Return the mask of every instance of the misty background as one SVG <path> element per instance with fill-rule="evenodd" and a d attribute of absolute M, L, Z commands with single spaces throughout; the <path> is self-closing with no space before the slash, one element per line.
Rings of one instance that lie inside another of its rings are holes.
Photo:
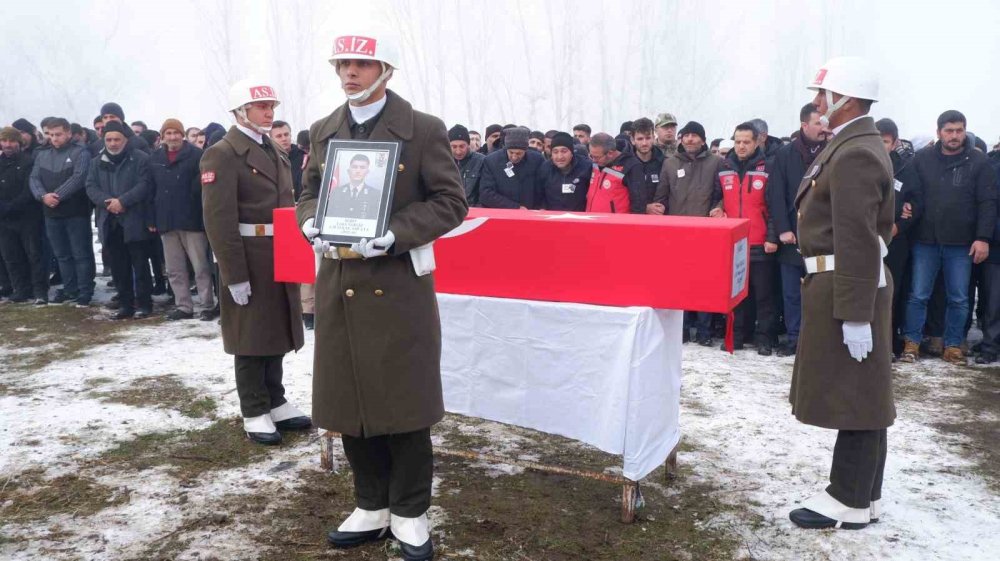
<path fill-rule="evenodd" d="M 1000 134 L 1000 1 L 939 2 L 859 0 L 816 1 L 766 0 L 747 2 L 684 1 L 516 0 L 490 2 L 373 0 L 363 2 L 184 0 L 170 2 L 68 1 L 7 3 L 3 7 L 5 38 L 0 65 L 0 125 L 24 116 L 37 125 L 44 116 L 62 116 L 89 127 L 104 102 L 115 101 L 122 105 L 127 121 L 142 120 L 156 130 L 167 117 L 178 117 L 188 128 L 216 121 L 227 127 L 233 122 L 224 107 L 229 84 L 248 75 L 272 81 L 282 102 L 275 115 L 301 131 L 346 100 L 328 60 L 334 37 L 356 22 L 375 21 L 399 32 L 404 64 L 388 85 L 420 109 L 480 131 L 491 123 L 515 123 L 539 130 L 567 130 L 579 122 L 615 134 L 622 121 L 669 111 L 682 123 L 695 119 L 705 125 L 709 138 L 729 136 L 737 123 L 759 116 L 769 122 L 771 135 L 787 135 L 798 127 L 798 109 L 813 97 L 804 87 L 827 58 L 842 55 L 867 56 L 881 70 L 881 98 L 872 115 L 895 119 L 904 137 L 935 134 L 937 115 L 950 108 L 966 114 L 970 129 L 992 146 Z"/>

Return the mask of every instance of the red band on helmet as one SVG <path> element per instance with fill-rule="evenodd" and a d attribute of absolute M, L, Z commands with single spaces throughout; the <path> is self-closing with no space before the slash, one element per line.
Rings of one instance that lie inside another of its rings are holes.
<path fill-rule="evenodd" d="M 335 39 L 334 54 L 354 54 L 374 57 L 376 49 L 376 40 L 372 38 L 359 36 L 342 36 Z"/>
<path fill-rule="evenodd" d="M 251 87 L 249 91 L 251 99 L 276 98 L 276 96 L 273 90 L 270 86 L 265 86 L 259 86 Z"/>

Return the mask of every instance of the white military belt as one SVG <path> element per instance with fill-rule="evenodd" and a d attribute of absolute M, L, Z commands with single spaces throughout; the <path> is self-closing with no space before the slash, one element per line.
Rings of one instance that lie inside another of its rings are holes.
<path fill-rule="evenodd" d="M 835 271 L 835 255 L 820 255 L 822 256 L 804 257 L 805 266 L 807 274 L 814 274 Z M 880 273 L 879 288 L 887 286 L 884 268 L 881 260 L 887 256 L 888 252 L 887 246 L 882 238 L 878 237 L 880 248 Z"/>
<path fill-rule="evenodd" d="M 273 236 L 273 224 L 255 224 L 239 223 L 239 233 L 245 237 L 268 237 Z"/>

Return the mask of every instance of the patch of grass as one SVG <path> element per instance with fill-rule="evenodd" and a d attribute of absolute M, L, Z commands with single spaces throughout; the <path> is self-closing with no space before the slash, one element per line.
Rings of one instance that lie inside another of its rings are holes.
<path fill-rule="evenodd" d="M 34 387 L 27 387 L 15 385 L 11 385 L 6 383 L 0 382 L 0 396 L 23 397 L 33 394 L 33 393 L 40 388 Z"/>
<path fill-rule="evenodd" d="M 105 385 L 110 384 L 115 382 L 115 379 L 107 377 L 95 377 L 93 378 L 89 378 L 85 380 L 83 385 L 85 389 L 93 389 Z"/>
<path fill-rule="evenodd" d="M 133 328 L 133 322 L 118 322 L 109 320 L 91 308 L 78 308 L 56 305 L 40 307 L 16 305 L 6 305 L 0 315 L 0 333 L 4 334 L 2 343 L 3 348 L 18 352 L 0 352 L 0 370 L 22 374 L 35 372 L 55 362 L 75 359 L 94 346 L 114 342 L 125 332 Z M 155 319 L 143 322 L 144 326 L 160 321 Z"/>
<path fill-rule="evenodd" d="M 634 525 L 620 524 L 621 486 L 600 481 L 528 471 L 514 475 L 489 476 L 476 463 L 438 455 L 435 459 L 435 474 L 440 480 L 432 509 L 441 508 L 445 516 L 433 519 L 435 546 L 440 559 L 568 561 L 573 560 L 615 561 L 732 560 L 741 546 L 738 531 L 730 520 L 751 520 L 752 516 L 722 502 L 723 492 L 709 484 L 693 480 L 690 468 L 681 467 L 681 477 L 667 489 L 651 482 L 663 480 L 662 468 L 653 473 L 642 487 L 647 502 Z M 337 526 L 355 507 L 351 473 L 346 468 L 337 473 L 302 471 L 299 485 L 278 504 L 261 515 L 262 532 L 256 539 L 269 549 L 260 557 L 267 561 L 297 561 L 307 559 L 342 558 L 356 560 L 381 560 L 399 558 L 393 540 L 352 549 L 345 556 L 330 549 L 325 540 L 326 533 Z M 577 467 L 579 444 L 522 429 L 503 426 L 534 442 L 518 441 L 520 448 L 543 450 L 542 456 L 562 459 L 558 465 Z M 600 463 L 620 466 L 620 458 L 605 454 Z M 454 433 L 444 435 L 449 444 L 458 446 Z M 587 450 L 584 457 L 603 453 Z M 253 525 L 257 520 L 240 520 Z"/>
<path fill-rule="evenodd" d="M 29 522 L 43 520 L 57 514 L 69 514 L 73 516 L 89 516 L 103 509 L 127 502 L 128 496 L 113 489 L 98 483 L 93 479 L 75 474 L 65 475 L 49 480 L 43 479 L 41 470 L 31 470 L 19 474 L 6 483 L 0 496 L 0 519 L 9 522 Z"/>
<path fill-rule="evenodd" d="M 956 412 L 956 416 L 931 425 L 941 431 L 966 437 L 959 444 L 963 455 L 975 461 L 976 465 L 974 472 L 982 477 L 994 492 L 1000 493 L 1000 448 L 996 445 L 1000 437 L 1000 420 L 997 416 L 997 408 L 1000 403 L 1000 367 L 975 369 L 969 368 L 963 369 L 962 376 L 969 376 L 966 392 L 955 400 L 948 410 Z"/>
<path fill-rule="evenodd" d="M 199 392 L 183 384 L 174 374 L 140 378 L 133 381 L 130 387 L 118 390 L 90 393 L 91 397 L 104 401 L 139 407 L 153 407 L 180 411 L 185 416 L 193 418 L 215 418 L 216 401 L 210 397 L 199 397 Z"/>
<path fill-rule="evenodd" d="M 143 470 L 166 465 L 171 473 L 183 481 L 195 480 L 202 474 L 209 471 L 236 468 L 251 464 L 270 454 L 271 448 L 253 443 L 244 436 L 241 419 L 237 418 L 217 420 L 204 429 L 145 434 L 129 441 L 122 442 L 116 447 L 105 452 L 91 462 L 115 470 Z M 311 432 L 288 432 L 283 434 L 284 438 L 283 446 L 293 446 L 308 438 Z"/>

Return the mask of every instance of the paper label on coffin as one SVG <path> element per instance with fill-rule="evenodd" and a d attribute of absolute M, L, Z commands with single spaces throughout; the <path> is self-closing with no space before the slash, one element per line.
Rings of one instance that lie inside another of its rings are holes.
<path fill-rule="evenodd" d="M 437 264 L 436 281 L 437 292 L 559 302 L 574 302 L 613 306 L 641 306 L 726 313 L 730 311 L 746 296 L 748 257 L 745 241 L 750 230 L 747 219 L 719 219 L 641 215 L 564 213 L 473 208 L 464 224 L 439 239 L 435 246 Z M 738 241 L 745 240 L 741 251 Z"/>

